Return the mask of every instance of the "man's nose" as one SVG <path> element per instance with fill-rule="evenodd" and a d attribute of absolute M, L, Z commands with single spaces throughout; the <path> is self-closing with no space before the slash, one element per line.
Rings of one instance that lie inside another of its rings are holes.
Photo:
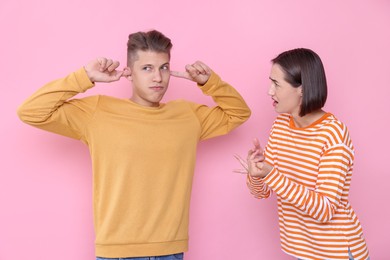
<path fill-rule="evenodd" d="M 154 81 L 157 82 L 161 82 L 162 81 L 162 77 L 161 72 L 160 70 L 157 70 L 154 75 Z"/>

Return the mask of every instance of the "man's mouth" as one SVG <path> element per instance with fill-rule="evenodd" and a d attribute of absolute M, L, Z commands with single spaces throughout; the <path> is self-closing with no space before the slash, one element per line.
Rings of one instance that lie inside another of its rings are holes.
<path fill-rule="evenodd" d="M 162 86 L 153 86 L 149 88 L 155 91 L 160 91 L 164 89 L 164 87 Z"/>

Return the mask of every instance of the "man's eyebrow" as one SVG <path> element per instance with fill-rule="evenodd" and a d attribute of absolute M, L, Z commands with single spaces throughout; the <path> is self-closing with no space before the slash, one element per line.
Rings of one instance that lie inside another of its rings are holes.
<path fill-rule="evenodd" d="M 152 67 L 157 66 L 157 65 L 149 63 L 146 63 L 141 66 L 146 67 L 144 66 L 148 67 Z M 169 62 L 168 62 L 166 63 L 165 63 L 159 66 L 160 67 L 164 66 L 169 65 Z"/>

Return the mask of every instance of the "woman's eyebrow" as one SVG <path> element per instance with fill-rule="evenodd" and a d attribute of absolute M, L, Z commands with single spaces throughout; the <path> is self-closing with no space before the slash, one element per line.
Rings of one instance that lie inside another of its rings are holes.
<path fill-rule="evenodd" d="M 274 79 L 273 80 L 270 76 L 269 78 L 270 80 L 276 83 L 278 83 L 278 81 Z"/>

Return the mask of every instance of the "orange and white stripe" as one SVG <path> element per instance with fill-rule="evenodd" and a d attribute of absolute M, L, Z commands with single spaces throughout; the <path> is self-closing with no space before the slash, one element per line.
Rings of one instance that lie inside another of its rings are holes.
<path fill-rule="evenodd" d="M 368 258 L 368 251 L 360 223 L 348 200 L 354 157 L 354 149 L 346 126 L 335 118 L 332 114 L 328 113 L 307 128 L 296 128 L 290 115 L 286 114 L 279 115 L 273 125 L 268 143 L 265 150 L 266 161 L 275 167 L 265 178 L 252 177 L 248 175 L 247 183 L 251 192 L 256 198 L 263 199 L 269 197 L 273 191 L 278 197 L 278 209 L 281 245 L 283 250 L 289 254 L 302 259 L 348 259 L 348 247 L 355 259 L 364 260 Z"/>

